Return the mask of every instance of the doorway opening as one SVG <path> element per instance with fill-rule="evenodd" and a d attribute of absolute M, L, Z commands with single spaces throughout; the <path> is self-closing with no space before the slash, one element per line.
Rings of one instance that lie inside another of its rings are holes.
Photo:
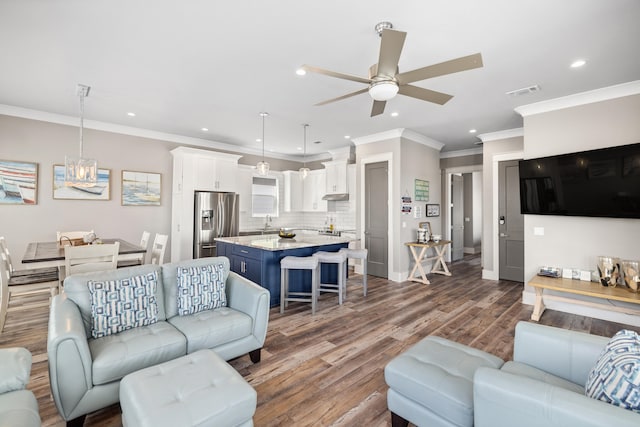
<path fill-rule="evenodd" d="M 452 242 L 446 258 L 449 262 L 458 260 L 463 258 L 465 254 L 481 254 L 481 247 L 483 235 L 483 222 L 482 165 L 448 169 L 445 172 L 445 205 L 449 209 L 443 209 L 445 216 L 443 223 L 446 238 Z"/>

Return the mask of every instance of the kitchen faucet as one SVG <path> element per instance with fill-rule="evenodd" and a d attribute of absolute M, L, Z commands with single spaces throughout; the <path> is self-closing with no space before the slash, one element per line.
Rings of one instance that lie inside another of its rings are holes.
<path fill-rule="evenodd" d="M 264 229 L 266 230 L 270 228 L 271 226 L 272 219 L 270 215 L 266 215 L 265 220 Z"/>

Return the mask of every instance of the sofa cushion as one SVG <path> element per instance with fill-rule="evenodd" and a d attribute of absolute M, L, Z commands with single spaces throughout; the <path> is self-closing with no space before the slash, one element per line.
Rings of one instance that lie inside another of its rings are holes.
<path fill-rule="evenodd" d="M 227 305 L 225 290 L 224 271 L 224 266 L 221 264 L 210 264 L 205 266 L 189 267 L 177 267 L 177 273 L 178 295 L 178 312 L 180 316 L 188 315 L 207 310 L 223 307 Z"/>
<path fill-rule="evenodd" d="M 576 384 L 564 379 L 548 373 L 542 370 L 523 363 L 510 361 L 502 366 L 501 370 L 516 375 L 526 377 L 568 390 L 579 394 L 583 394 L 584 387 L 578 384 Z"/>
<path fill-rule="evenodd" d="M 78 274 L 67 276 L 64 281 L 64 295 L 77 305 L 81 314 L 84 328 L 87 338 L 91 338 L 92 317 L 91 302 L 91 295 L 87 284 L 89 280 L 98 281 L 119 280 L 138 275 L 147 274 L 156 271 L 158 275 L 158 279 L 162 281 L 161 266 L 150 264 L 139 266 Z M 165 308 L 164 287 L 159 285 L 156 290 L 156 301 L 158 309 L 157 321 L 166 320 Z"/>
<path fill-rule="evenodd" d="M 632 330 L 621 330 L 613 336 L 602 352 L 598 360 L 590 373 L 585 386 L 587 396 L 627 409 L 640 412 L 640 336 Z"/>
<path fill-rule="evenodd" d="M 145 326 L 157 322 L 157 310 L 156 293 L 158 285 L 157 271 L 146 274 L 133 276 L 125 279 L 98 281 L 89 280 L 87 284 L 91 295 L 92 317 L 92 324 L 91 333 L 95 339 L 141 326 Z"/>
<path fill-rule="evenodd" d="M 251 317 L 241 312 L 225 307 L 217 309 L 205 311 L 188 316 L 176 316 L 167 320 L 185 335 L 187 339 L 187 354 L 202 349 L 214 349 L 218 346 L 249 336 L 252 333 L 253 321 Z"/>
<path fill-rule="evenodd" d="M 178 330 L 165 321 L 158 321 L 157 323 L 132 329 L 116 334 L 89 340 L 89 348 L 93 359 L 92 372 L 94 385 L 104 384 L 120 379 L 130 373 L 140 369 L 180 357 L 186 354 L 186 339 Z"/>

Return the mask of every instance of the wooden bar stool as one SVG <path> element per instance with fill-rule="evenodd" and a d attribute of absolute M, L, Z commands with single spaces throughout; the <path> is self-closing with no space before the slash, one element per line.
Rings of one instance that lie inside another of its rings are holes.
<path fill-rule="evenodd" d="M 307 257 L 286 256 L 280 261 L 281 271 L 281 283 L 280 310 L 282 314 L 289 301 L 306 302 L 310 302 L 312 307 L 312 314 L 315 314 L 320 279 L 319 262 L 317 258 L 311 256 Z M 311 286 L 311 292 L 289 292 L 289 270 L 311 270 L 312 275 Z"/>
<path fill-rule="evenodd" d="M 360 259 L 362 266 L 363 292 L 363 296 L 367 296 L 367 267 L 368 249 L 360 249 L 342 248 L 338 251 L 345 254 L 348 262 L 348 258 L 356 259 Z M 346 278 L 345 280 L 345 296 L 346 294 Z M 345 270 L 345 278 L 346 276 L 346 268 Z"/>
<path fill-rule="evenodd" d="M 313 254 L 313 257 L 317 258 L 320 263 L 331 264 L 337 264 L 338 269 L 337 284 L 323 283 L 320 278 L 319 292 L 330 292 L 337 293 L 339 298 L 338 299 L 340 305 L 342 305 L 346 289 L 346 283 L 345 279 L 346 275 L 346 254 L 340 251 L 336 252 L 319 251 Z"/>

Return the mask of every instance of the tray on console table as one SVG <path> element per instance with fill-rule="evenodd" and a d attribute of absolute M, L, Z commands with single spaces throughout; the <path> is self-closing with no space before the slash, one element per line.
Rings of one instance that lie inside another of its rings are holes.
<path fill-rule="evenodd" d="M 581 295 L 601 299 L 612 300 L 635 304 L 640 304 L 640 294 L 630 292 L 626 287 L 606 287 L 594 282 L 589 282 L 564 278 L 554 278 L 535 275 L 527 284 L 535 289 L 536 295 L 536 299 L 531 319 L 535 321 L 539 320 L 546 307 L 543 300 L 543 293 L 545 289 L 554 291 Z M 618 306 L 609 306 L 609 310 L 634 314 L 638 314 L 638 311 Z M 569 302 L 585 305 L 598 306 L 597 304 L 579 300 L 572 300 Z"/>

